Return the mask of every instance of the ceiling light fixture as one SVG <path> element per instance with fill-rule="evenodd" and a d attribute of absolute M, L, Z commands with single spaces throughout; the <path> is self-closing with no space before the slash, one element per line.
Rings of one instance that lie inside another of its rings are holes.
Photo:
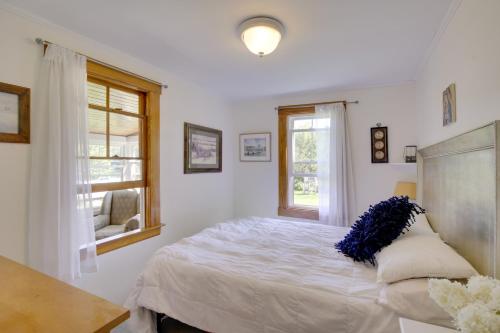
<path fill-rule="evenodd" d="M 272 53 L 278 45 L 285 31 L 283 24 L 279 21 L 271 17 L 265 17 L 261 16 L 247 19 L 240 24 L 238 30 L 242 40 L 249 50 L 260 57 Z"/>

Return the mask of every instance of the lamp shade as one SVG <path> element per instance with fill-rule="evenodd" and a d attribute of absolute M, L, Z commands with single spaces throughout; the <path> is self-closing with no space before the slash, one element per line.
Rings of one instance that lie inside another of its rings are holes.
<path fill-rule="evenodd" d="M 275 50 L 279 43 L 284 32 L 284 27 L 278 20 L 268 17 L 256 17 L 249 19 L 240 24 L 239 29 L 240 35 L 242 40 L 248 49 L 248 50 L 261 57 L 271 53 Z"/>
<path fill-rule="evenodd" d="M 396 196 L 407 196 L 411 199 L 414 200 L 416 199 L 416 183 L 412 182 L 397 182 L 394 192 L 395 197 Z"/>

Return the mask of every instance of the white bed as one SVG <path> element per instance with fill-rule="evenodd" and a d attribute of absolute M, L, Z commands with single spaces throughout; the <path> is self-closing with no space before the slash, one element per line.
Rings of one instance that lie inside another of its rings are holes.
<path fill-rule="evenodd" d="M 133 311 L 130 323 L 133 333 L 153 333 L 155 329 L 150 310 L 162 313 L 205 331 L 221 333 L 279 333 L 292 332 L 359 333 L 363 332 L 380 333 L 400 332 L 396 313 L 374 303 L 383 285 L 376 283 L 376 269 L 370 266 L 354 262 L 336 251 L 333 244 L 344 237 L 348 229 L 315 224 L 263 218 L 249 218 L 222 223 L 159 250 L 148 263 L 125 305 Z"/>
<path fill-rule="evenodd" d="M 135 333 L 153 333 L 154 325 L 150 310 L 167 315 L 203 330 L 220 333 L 283 333 L 287 332 L 330 333 L 399 333 L 396 313 L 375 303 L 383 284 L 376 284 L 376 268 L 353 262 L 334 250 L 334 246 L 349 230 L 311 223 L 302 223 L 271 219 L 253 218 L 219 224 L 196 235 L 159 250 L 149 262 L 125 305 L 132 310 L 131 324 Z M 418 151 L 419 196 L 434 231 L 482 274 L 500 277 L 500 232 L 500 162 L 500 120 Z M 410 312 L 419 311 L 413 307 Z"/>

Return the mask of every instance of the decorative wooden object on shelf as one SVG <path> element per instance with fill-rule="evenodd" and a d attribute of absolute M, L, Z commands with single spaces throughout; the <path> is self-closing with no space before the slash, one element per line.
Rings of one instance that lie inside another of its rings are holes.
<path fill-rule="evenodd" d="M 129 318 L 130 314 L 128 310 L 84 291 L 10 260 L 0 255 L 0 274 L 2 281 L 0 288 L 0 332 L 12 332 L 21 333 L 34 332 L 61 333 L 65 332 L 78 333 L 107 333 Z"/>
<path fill-rule="evenodd" d="M 19 143 L 30 143 L 30 89 L 23 87 L 0 82 L 0 142 Z"/>
<path fill-rule="evenodd" d="M 388 132 L 387 127 L 382 127 L 379 122 L 376 127 L 371 128 L 371 145 L 372 163 L 388 163 L 389 159 L 388 152 Z"/>

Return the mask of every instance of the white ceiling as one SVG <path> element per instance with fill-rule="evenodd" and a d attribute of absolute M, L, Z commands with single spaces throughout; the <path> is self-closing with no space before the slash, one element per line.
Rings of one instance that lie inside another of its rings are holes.
<path fill-rule="evenodd" d="M 107 44 L 202 85 L 228 99 L 242 99 L 328 88 L 346 89 L 355 87 L 398 83 L 413 80 L 450 5 L 453 0 L 224 0 L 85 0 L 7 0 L 10 4 L 91 38 Z M 287 30 L 286 35 L 274 53 L 263 58 L 250 54 L 237 36 L 236 27 L 243 19 L 255 15 L 274 16 L 283 22 Z"/>

